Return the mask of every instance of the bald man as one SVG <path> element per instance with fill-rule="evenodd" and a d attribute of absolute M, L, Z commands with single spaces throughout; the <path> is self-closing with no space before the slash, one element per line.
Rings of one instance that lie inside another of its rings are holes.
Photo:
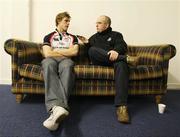
<path fill-rule="evenodd" d="M 97 33 L 96 33 L 92 36 L 89 39 L 89 45 L 90 47 L 88 52 L 89 54 L 90 59 L 94 65 L 111 66 L 115 67 L 114 68 L 115 84 L 115 88 L 116 92 L 114 102 L 116 108 L 117 116 L 118 121 L 122 123 L 130 123 L 130 119 L 129 117 L 127 104 L 128 92 L 129 72 L 128 62 L 129 63 L 135 66 L 136 60 L 136 59 L 132 57 L 126 55 L 127 53 L 127 45 L 123 38 L 122 34 L 118 32 L 114 31 L 112 31 L 111 24 L 111 19 L 107 16 L 103 15 L 99 17 L 98 18 L 96 24 Z"/>

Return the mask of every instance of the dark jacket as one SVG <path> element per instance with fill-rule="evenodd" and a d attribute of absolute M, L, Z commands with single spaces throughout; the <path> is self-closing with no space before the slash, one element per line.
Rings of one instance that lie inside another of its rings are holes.
<path fill-rule="evenodd" d="M 100 33 L 98 32 L 89 38 L 89 44 L 90 46 L 94 46 L 100 48 L 101 48 L 107 51 L 113 50 L 117 51 L 120 55 L 122 55 L 126 54 L 127 50 L 127 45 L 123 38 L 122 34 L 118 32 L 112 31 L 112 28 L 110 27 L 104 31 Z"/>

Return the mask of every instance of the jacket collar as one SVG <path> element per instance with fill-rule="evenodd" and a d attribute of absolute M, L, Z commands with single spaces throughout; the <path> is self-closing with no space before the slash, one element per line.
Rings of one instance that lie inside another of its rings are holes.
<path fill-rule="evenodd" d="M 101 32 L 98 32 L 99 35 L 104 35 L 112 31 L 112 28 L 110 27 L 105 30 Z"/>

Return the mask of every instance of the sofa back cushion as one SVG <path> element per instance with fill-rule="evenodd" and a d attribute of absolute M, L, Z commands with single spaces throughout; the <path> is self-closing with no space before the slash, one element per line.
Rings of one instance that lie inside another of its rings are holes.
<path fill-rule="evenodd" d="M 79 51 L 77 56 L 72 58 L 72 59 L 75 63 L 76 65 L 80 65 L 81 64 L 86 65 L 90 64 L 90 61 L 88 55 L 88 51 L 89 47 L 86 45 L 80 45 L 79 47 Z"/>
<path fill-rule="evenodd" d="M 91 64 L 91 62 L 89 58 L 88 53 L 89 46 L 85 45 L 80 45 L 79 48 L 78 56 L 72 58 L 74 61 L 76 65 L 86 65 Z M 135 56 L 137 56 L 137 52 L 136 49 L 137 51 L 136 47 L 130 46 L 128 46 L 128 55 Z M 143 57 L 138 55 L 140 58 L 140 60 L 143 60 Z M 143 61 L 140 62 L 140 63 L 137 64 L 142 64 L 145 62 Z"/>

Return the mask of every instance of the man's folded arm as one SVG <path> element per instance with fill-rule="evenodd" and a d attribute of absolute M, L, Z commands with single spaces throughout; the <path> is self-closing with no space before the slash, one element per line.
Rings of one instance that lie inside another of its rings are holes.
<path fill-rule="evenodd" d="M 43 56 L 46 57 L 62 57 L 63 55 L 56 51 L 53 51 L 51 47 L 48 45 L 43 45 L 42 50 L 43 48 Z"/>
<path fill-rule="evenodd" d="M 76 44 L 71 47 L 67 49 L 62 49 L 64 48 L 60 49 L 55 49 L 52 51 L 59 53 L 59 54 L 64 56 L 69 57 L 77 56 L 78 54 L 79 46 L 80 45 Z"/>

